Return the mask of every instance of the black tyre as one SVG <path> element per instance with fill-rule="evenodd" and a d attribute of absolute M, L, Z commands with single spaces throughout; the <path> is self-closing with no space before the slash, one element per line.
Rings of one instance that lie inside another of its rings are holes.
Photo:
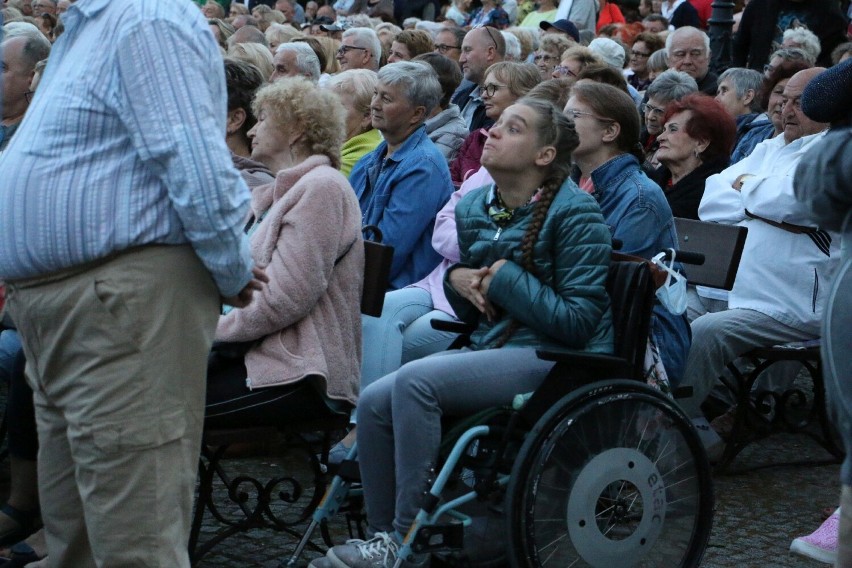
<path fill-rule="evenodd" d="M 653 389 L 635 381 L 615 380 L 579 389 L 563 398 L 541 418 L 526 438 L 515 463 L 507 493 L 507 516 L 511 565 L 518 567 L 597 567 L 614 568 L 624 566 L 657 567 L 698 566 L 710 535 L 714 500 L 709 462 L 690 421 L 672 400 Z"/>

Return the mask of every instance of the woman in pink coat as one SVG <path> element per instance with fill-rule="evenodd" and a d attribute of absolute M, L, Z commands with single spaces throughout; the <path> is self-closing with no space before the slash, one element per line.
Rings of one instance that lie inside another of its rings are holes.
<path fill-rule="evenodd" d="M 248 230 L 254 263 L 265 270 L 269 281 L 246 308 L 223 309 L 208 374 L 206 424 L 218 427 L 279 424 L 283 418 L 294 422 L 332 411 L 345 411 L 356 402 L 360 373 L 361 346 L 360 303 L 364 265 L 360 209 L 353 190 L 339 170 L 341 148 L 345 132 L 343 107 L 336 95 L 320 89 L 302 78 L 287 78 L 259 90 L 253 104 L 258 121 L 249 133 L 252 140 L 252 158 L 278 173 L 273 183 L 253 189 Z"/>

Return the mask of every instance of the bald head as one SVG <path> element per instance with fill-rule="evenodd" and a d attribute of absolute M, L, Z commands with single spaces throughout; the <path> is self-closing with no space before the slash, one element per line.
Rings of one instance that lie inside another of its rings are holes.
<path fill-rule="evenodd" d="M 485 70 L 492 64 L 503 60 L 505 56 L 505 41 L 501 33 L 497 29 L 482 27 L 471 30 L 465 35 L 462 45 L 459 62 L 465 78 L 480 85 L 484 79 Z"/>
<path fill-rule="evenodd" d="M 801 105 L 801 96 L 808 83 L 823 72 L 826 68 L 816 67 L 800 71 L 791 77 L 784 89 L 782 103 L 782 120 L 784 139 L 788 144 L 802 137 L 818 133 L 826 129 L 829 124 L 813 121 L 804 114 Z"/>
<path fill-rule="evenodd" d="M 32 36 L 23 35 L 7 39 L 2 42 L 2 51 L 4 72 L 3 77 L 3 121 L 8 124 L 17 122 L 23 115 L 29 105 L 30 85 L 34 75 L 35 66 L 39 61 L 48 57 L 50 49 L 50 42 L 40 34 Z"/>
<path fill-rule="evenodd" d="M 261 32 L 257 27 L 246 25 L 242 25 L 228 40 L 229 46 L 242 43 L 258 43 L 268 48 L 268 42 L 263 32 Z"/>

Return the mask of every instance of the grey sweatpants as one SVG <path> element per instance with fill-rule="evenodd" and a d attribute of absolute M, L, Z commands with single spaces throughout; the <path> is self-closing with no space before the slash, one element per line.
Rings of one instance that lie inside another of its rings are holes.
<path fill-rule="evenodd" d="M 449 351 L 411 362 L 371 384 L 362 393 L 359 402 L 358 436 L 359 460 L 370 532 L 396 530 L 404 535 L 417 515 L 430 471 L 437 459 L 441 438 L 441 419 L 443 415 L 466 416 L 487 408 L 511 403 L 515 394 L 531 392 L 539 386 L 555 363 L 537 359 L 534 348 L 504 348 L 484 351 Z"/>

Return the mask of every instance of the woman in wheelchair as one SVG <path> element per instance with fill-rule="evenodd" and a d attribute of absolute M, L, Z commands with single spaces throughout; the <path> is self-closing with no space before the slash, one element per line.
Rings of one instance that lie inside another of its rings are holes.
<path fill-rule="evenodd" d="M 470 348 L 442 353 L 409 363 L 365 388 L 359 401 L 359 460 L 371 540 L 338 545 L 311 565 L 361 568 L 394 566 L 402 536 L 409 530 L 438 457 L 442 416 L 465 416 L 490 407 L 509 404 L 515 395 L 536 390 L 554 364 L 537 358 L 536 348 L 567 348 L 602 353 L 612 352 L 612 321 L 605 287 L 611 252 L 610 236 L 595 200 L 570 181 L 571 154 L 579 142 L 573 124 L 551 103 L 528 97 L 507 108 L 490 132 L 481 158 L 495 182 L 463 196 L 456 209 L 461 261 L 449 270 L 445 282 L 446 295 L 459 318 L 476 326 Z M 403 565 L 416 566 L 421 560 L 415 557 Z"/>
<path fill-rule="evenodd" d="M 253 159 L 269 165 L 277 174 L 275 181 L 252 190 L 251 217 L 247 226 L 254 263 L 266 271 L 269 281 L 246 308 L 222 310 L 208 372 L 206 426 L 219 428 L 278 425 L 323 417 L 336 410 L 347 410 L 355 402 L 360 372 L 360 304 L 364 265 L 360 207 L 350 184 L 339 171 L 344 130 L 344 110 L 336 94 L 321 90 L 303 78 L 286 78 L 259 90 L 253 104 L 258 121 L 250 132 Z"/>

